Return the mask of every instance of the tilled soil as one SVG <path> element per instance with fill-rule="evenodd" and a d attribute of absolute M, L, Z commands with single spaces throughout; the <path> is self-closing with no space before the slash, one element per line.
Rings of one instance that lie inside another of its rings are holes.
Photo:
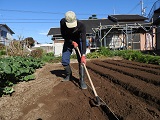
<path fill-rule="evenodd" d="M 4 96 L 0 98 L 0 120 L 112 120 L 116 119 L 123 120 L 160 120 L 160 66 L 156 65 L 150 65 L 126 60 L 118 59 L 105 59 L 101 60 L 97 59 L 95 60 L 87 61 L 87 68 L 93 82 L 96 91 L 102 102 L 106 104 L 98 107 L 94 106 L 95 97 L 91 88 L 91 86 L 86 74 L 85 80 L 89 88 L 85 90 L 81 90 L 79 86 L 78 63 L 72 62 L 71 64 L 73 75 L 72 81 L 65 82 L 61 82 L 64 76 L 64 70 L 61 64 L 47 64 L 42 68 L 37 70 L 36 75 L 36 79 L 32 81 L 19 83 L 14 87 L 15 91 L 11 96 Z"/>

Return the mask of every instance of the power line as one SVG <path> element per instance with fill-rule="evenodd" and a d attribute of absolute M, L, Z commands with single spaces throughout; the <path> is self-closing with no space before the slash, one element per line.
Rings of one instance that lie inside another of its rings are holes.
<path fill-rule="evenodd" d="M 30 11 L 20 10 L 6 9 L 0 9 L 0 11 L 4 11 L 15 12 L 30 13 L 34 13 L 45 14 L 63 14 L 63 15 L 66 13 L 57 12 L 53 12 L 39 11 Z M 83 13 L 75 13 L 78 15 L 91 15 L 94 13 L 89 13 L 91 14 L 87 13 L 89 14 Z M 95 14 L 98 15 L 107 15 L 105 14 Z"/>
<path fill-rule="evenodd" d="M 128 14 L 130 13 L 137 8 L 140 4 L 140 1 L 136 6 L 129 11 Z"/>
<path fill-rule="evenodd" d="M 15 19 L 5 18 L 5 20 L 60 20 L 58 19 L 40 19 L 42 18 L 38 19 L 40 18 L 34 19 L 30 18 L 32 19 L 22 19 L 24 18 L 19 19 Z"/>
<path fill-rule="evenodd" d="M 48 12 L 42 11 L 30 11 L 20 10 L 6 9 L 0 9 L 0 11 L 7 11 L 12 12 L 16 12 L 29 13 L 34 13 L 47 14 L 63 14 L 65 13 L 56 12 L 58 13 L 54 12 L 56 13 L 52 12 Z"/>
<path fill-rule="evenodd" d="M 4 22 L 7 23 L 60 23 L 58 22 Z"/>

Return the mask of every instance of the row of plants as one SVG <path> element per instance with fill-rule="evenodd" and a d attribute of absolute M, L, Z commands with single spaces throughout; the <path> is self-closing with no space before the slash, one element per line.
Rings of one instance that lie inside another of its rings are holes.
<path fill-rule="evenodd" d="M 14 91 L 13 86 L 20 82 L 25 81 L 34 80 L 35 78 L 34 74 L 36 69 L 40 68 L 47 63 L 56 63 L 61 61 L 61 57 L 55 57 L 53 53 L 54 52 L 48 53 L 47 53 L 40 48 L 38 48 L 34 50 L 32 50 L 30 54 L 14 54 L 10 55 L 10 54 L 7 55 L 6 49 L 3 47 L 4 48 L 0 49 L 0 96 L 9 94 L 11 95 Z"/>
<path fill-rule="evenodd" d="M 10 93 L 14 92 L 13 86 L 19 82 L 23 81 L 27 81 L 35 79 L 34 73 L 36 69 L 41 68 L 45 63 L 41 61 L 42 60 L 38 58 L 28 57 L 14 56 L 16 57 L 10 57 L 0 58 L 0 95 L 7 94 L 12 94 Z"/>
<path fill-rule="evenodd" d="M 131 61 L 135 61 L 143 63 L 152 64 L 160 65 L 160 56 L 151 55 L 149 54 L 145 54 L 138 50 L 111 50 L 104 47 L 101 47 L 98 51 L 94 52 L 88 53 L 86 57 L 89 59 L 100 58 L 107 57 L 111 57 L 118 56 Z M 61 60 L 61 56 L 59 57 L 54 57 L 53 53 L 46 53 L 48 54 L 44 54 L 41 58 L 43 61 L 53 63 L 60 62 Z M 71 54 L 71 59 L 75 59 L 77 58 L 75 54 L 73 54 L 72 56 Z"/>
<path fill-rule="evenodd" d="M 94 58 L 108 57 L 119 56 L 123 58 L 131 61 L 135 61 L 143 63 L 151 64 L 160 65 L 160 56 L 156 56 L 148 54 L 145 54 L 138 50 L 112 50 L 102 47 L 101 46 L 100 50 L 92 53 L 87 54 L 87 58 L 91 59 Z"/>

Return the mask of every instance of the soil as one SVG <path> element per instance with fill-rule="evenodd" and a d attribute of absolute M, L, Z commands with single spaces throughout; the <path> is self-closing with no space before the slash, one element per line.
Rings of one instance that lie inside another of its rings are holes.
<path fill-rule="evenodd" d="M 15 91 L 11 96 L 7 95 L 0 98 L 0 120 L 117 120 L 159 120 L 160 118 L 160 66 L 135 62 L 121 59 L 122 58 L 108 58 L 106 59 L 101 59 L 87 60 L 87 69 L 88 71 L 96 91 L 100 99 L 103 104 L 99 106 L 95 106 L 95 97 L 89 81 L 87 75 L 85 76 L 85 80 L 88 86 L 88 89 L 82 90 L 79 86 L 78 63 L 74 61 L 71 62 L 71 66 L 73 74 L 72 81 L 64 82 L 60 82 L 64 77 L 64 69 L 60 63 L 47 64 L 41 68 L 36 71 L 36 79 L 28 82 L 22 82 L 14 86 Z"/>

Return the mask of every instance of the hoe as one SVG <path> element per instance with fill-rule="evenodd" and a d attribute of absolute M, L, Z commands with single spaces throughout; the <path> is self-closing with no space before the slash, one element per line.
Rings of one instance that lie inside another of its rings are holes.
<path fill-rule="evenodd" d="M 93 102 L 95 103 L 92 102 L 93 105 L 99 107 L 97 106 L 102 106 L 100 107 L 104 110 L 102 111 L 108 111 L 109 110 L 111 114 L 110 113 L 111 116 L 109 117 L 113 120 L 120 120 L 118 118 L 114 113 L 113 111 L 112 113 L 112 111 L 102 99 L 98 96 L 92 81 L 88 71 L 85 64 L 83 62 L 83 65 L 89 80 L 94 94 L 95 95 L 96 101 Z M 80 51 L 78 47 L 74 48 L 77 50 L 80 57 L 81 57 Z"/>
<path fill-rule="evenodd" d="M 94 93 L 96 100 L 96 101 L 95 105 L 98 106 L 102 105 L 102 102 L 101 104 L 100 100 L 99 96 L 98 96 L 92 81 L 86 66 L 83 62 L 83 65 L 89 80 Z M 74 48 L 77 50 L 80 57 L 81 57 L 80 51 L 78 47 Z"/>

